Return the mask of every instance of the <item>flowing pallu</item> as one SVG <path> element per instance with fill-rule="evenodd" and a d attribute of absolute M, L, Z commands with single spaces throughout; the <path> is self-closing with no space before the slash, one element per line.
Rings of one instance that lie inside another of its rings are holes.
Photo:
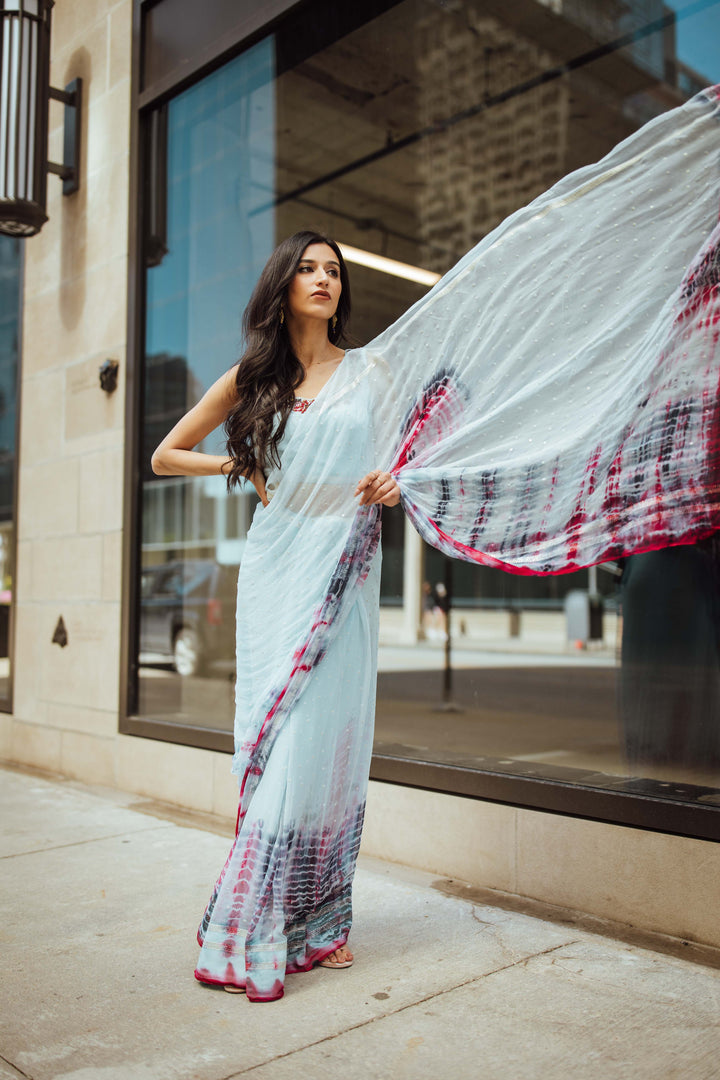
<path fill-rule="evenodd" d="M 199 979 L 245 986 L 252 1000 L 271 1000 L 282 995 L 285 972 L 305 970 L 346 940 L 351 920 L 351 886 L 364 809 L 374 713 L 380 518 L 378 508 L 359 508 L 352 494 L 357 480 L 373 468 L 391 469 L 399 483 L 404 509 L 424 539 L 449 555 L 521 573 L 563 573 L 613 557 L 690 542 L 718 528 L 720 418 L 718 414 L 720 307 L 720 88 L 714 88 L 646 125 L 600 161 L 567 177 L 489 234 L 419 302 L 367 347 L 349 352 L 314 403 L 291 415 L 281 448 L 282 466 L 267 480 L 272 502 L 256 513 L 242 560 L 238 588 L 238 670 L 234 768 L 241 782 L 237 837 L 201 924 Z"/>

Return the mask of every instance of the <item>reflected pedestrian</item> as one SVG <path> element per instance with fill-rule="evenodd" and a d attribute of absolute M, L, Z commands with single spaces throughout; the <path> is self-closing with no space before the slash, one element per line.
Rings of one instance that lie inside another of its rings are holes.
<path fill-rule="evenodd" d="M 434 605 L 433 609 L 435 632 L 437 637 L 443 641 L 447 641 L 449 608 L 447 589 L 443 582 L 438 582 L 435 586 L 433 594 L 434 596 Z"/>

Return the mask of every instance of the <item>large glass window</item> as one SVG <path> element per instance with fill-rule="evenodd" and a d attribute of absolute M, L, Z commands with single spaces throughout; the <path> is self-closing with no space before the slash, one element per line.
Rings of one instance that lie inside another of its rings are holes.
<path fill-rule="evenodd" d="M 236 361 L 240 350 L 240 317 L 258 275 L 272 249 L 275 237 L 272 211 L 261 207 L 273 198 L 275 130 L 273 41 L 268 39 L 172 101 L 148 129 L 148 151 L 163 168 L 153 175 L 153 195 L 162 209 L 160 217 L 148 214 L 146 305 L 141 574 L 139 612 L 139 708 L 141 715 L 215 727 L 228 725 L 231 696 L 228 686 L 234 669 L 235 580 L 255 496 L 248 491 L 228 495 L 223 477 L 161 479 L 151 474 L 150 457 L 159 440 L 214 381 Z M 223 453 L 222 432 L 206 440 L 210 451 Z"/>
<path fill-rule="evenodd" d="M 175 421 L 241 353 L 240 317 L 254 280 L 276 241 L 300 228 L 321 228 L 344 244 L 385 258 L 379 269 L 351 262 L 354 338 L 361 344 L 386 327 L 427 287 L 399 275 L 397 262 L 441 274 L 502 219 L 571 170 L 597 159 L 644 122 L 720 77 L 714 42 L 720 33 L 720 3 L 674 9 L 657 0 L 622 3 L 558 0 L 509 4 L 405 0 L 396 4 L 333 5 L 331 19 L 321 2 L 293 12 L 265 39 L 143 118 L 147 143 L 145 393 L 139 630 L 139 711 L 142 717 L 230 731 L 232 723 L 234 581 L 255 496 L 248 492 L 226 496 L 223 480 L 157 479 L 149 471 L 150 451 Z M 650 782 L 665 786 L 668 798 L 712 800 L 720 783 L 720 564 L 715 543 L 655 553 L 561 577 L 533 578 L 457 563 L 451 565 L 411 536 L 400 510 L 385 514 L 380 666 L 376 751 L 386 755 L 552 778 L 603 788 Z"/>

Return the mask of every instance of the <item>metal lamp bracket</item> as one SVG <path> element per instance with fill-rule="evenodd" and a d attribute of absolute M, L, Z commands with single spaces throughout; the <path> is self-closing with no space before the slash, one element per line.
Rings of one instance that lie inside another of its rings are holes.
<path fill-rule="evenodd" d="M 64 90 L 49 87 L 49 98 L 64 103 L 64 132 L 63 163 L 59 164 L 51 162 L 47 162 L 47 170 L 61 177 L 63 184 L 62 191 L 63 195 L 71 195 L 79 189 L 80 164 L 80 146 L 82 79 L 76 78 L 66 85 Z"/>

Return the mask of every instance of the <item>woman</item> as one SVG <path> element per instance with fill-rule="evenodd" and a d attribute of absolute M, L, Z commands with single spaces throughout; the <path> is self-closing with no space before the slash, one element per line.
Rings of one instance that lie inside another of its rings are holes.
<path fill-rule="evenodd" d="M 273 505 L 275 517 L 284 515 L 290 530 L 290 549 L 274 557 L 272 585 L 258 574 L 252 549 L 244 557 L 239 583 L 237 726 L 245 800 L 241 803 L 236 840 L 200 930 L 203 951 L 196 975 L 203 981 L 243 990 L 254 1000 L 274 999 L 283 993 L 283 970 L 307 970 L 316 963 L 337 969 L 351 966 L 354 957 L 345 944 L 350 925 L 350 891 L 361 825 L 373 727 L 379 572 L 379 554 L 374 561 L 372 579 L 357 599 L 358 613 L 346 616 L 344 633 L 323 659 L 322 672 L 283 728 L 283 743 L 273 747 L 273 766 L 248 796 L 250 775 L 241 744 L 248 742 L 251 757 L 258 737 L 243 738 L 254 695 L 263 697 L 265 674 L 271 678 L 282 658 L 284 640 L 292 650 L 293 636 L 274 632 L 277 622 L 292 627 L 308 585 L 292 555 L 299 518 L 319 549 L 332 547 L 332 532 L 344 542 L 347 516 L 354 514 L 353 492 L 359 506 L 397 505 L 400 497 L 397 483 L 388 472 L 375 470 L 322 482 L 320 492 L 297 486 L 284 506 Z M 335 242 L 312 232 L 301 232 L 280 243 L 261 275 L 243 319 L 247 348 L 241 362 L 219 379 L 163 440 L 152 457 L 153 470 L 160 475 L 226 475 L 230 486 L 244 477 L 251 479 L 262 502 L 251 533 L 255 540 L 281 481 L 284 458 L 312 419 L 315 402 L 346 356 L 340 346 L 350 309 L 349 283 L 343 257 Z M 229 458 L 192 450 L 223 421 L 227 428 Z M 272 612 L 272 634 L 265 636 L 244 600 L 254 590 L 266 601 L 265 618 Z M 363 417 L 350 441 L 367 463 L 371 462 L 371 428 Z M 362 707 L 350 726 L 341 699 L 350 692 Z M 263 873 L 241 877 L 251 849 L 263 866 Z M 349 655 L 358 661 L 354 688 L 344 669 Z M 310 743 L 321 747 L 322 760 L 307 751 Z M 248 887 L 238 899 L 237 885 L 247 879 Z M 275 525 L 274 543 L 283 546 Z"/>
<path fill-rule="evenodd" d="M 716 530 L 720 521 L 720 417 L 718 410 L 720 315 L 720 92 L 717 87 L 647 124 L 600 161 L 565 178 L 488 235 L 419 302 L 367 347 L 342 353 L 338 346 L 349 304 L 343 262 L 335 245 L 316 234 L 301 234 L 280 247 L 264 272 L 247 313 L 248 352 L 239 366 L 219 381 L 158 448 L 153 461 L 156 472 L 250 476 L 261 497 L 243 555 L 238 587 L 235 769 L 241 781 L 237 836 L 200 928 L 199 980 L 246 990 L 251 1001 L 281 997 L 285 972 L 304 971 L 320 961 L 339 967 L 352 962 L 346 943 L 351 920 L 350 888 L 362 823 L 371 746 L 377 636 L 380 506 L 399 502 L 424 539 L 450 555 L 522 573 L 560 573 L 619 556 L 693 541 Z M 229 457 L 197 455 L 191 448 L 228 417 Z"/>

